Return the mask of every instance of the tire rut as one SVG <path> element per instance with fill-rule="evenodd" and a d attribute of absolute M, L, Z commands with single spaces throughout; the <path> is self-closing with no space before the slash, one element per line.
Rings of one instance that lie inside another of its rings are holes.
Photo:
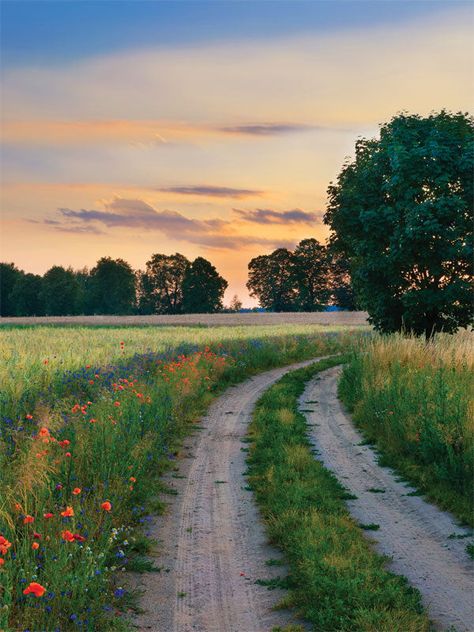
<path fill-rule="evenodd" d="M 410 583 L 420 590 L 425 605 L 438 630 L 454 625 L 458 632 L 474 631 L 474 585 L 472 575 L 472 565 L 465 549 L 466 539 L 449 539 L 450 534 L 465 537 L 469 533 L 457 524 L 453 517 L 417 496 L 406 495 L 415 491 L 412 487 L 396 480 L 396 475 L 388 468 L 382 468 L 377 463 L 377 455 L 371 447 L 360 444 L 362 438 L 337 398 L 337 382 L 341 367 L 336 367 L 322 373 L 308 384 L 300 400 L 300 409 L 307 409 L 309 400 L 314 411 L 305 413 L 311 425 L 310 438 L 317 452 L 317 456 L 324 464 L 356 498 L 346 503 L 353 517 L 360 523 L 374 523 L 380 525 L 380 530 L 369 532 L 378 552 L 391 558 L 389 569 L 394 573 L 406 576 Z M 384 493 L 373 493 L 370 489 L 384 490 Z"/>
<path fill-rule="evenodd" d="M 268 545 L 252 494 L 245 488 L 246 452 L 241 449 L 254 406 L 262 393 L 287 372 L 314 363 L 318 358 L 262 373 L 235 387 L 231 387 L 212 404 L 200 427 L 186 442 L 187 458 L 181 462 L 180 474 L 186 478 L 177 479 L 171 474 L 166 477 L 167 483 L 173 486 L 178 494 L 170 504 L 168 513 L 154 521 L 149 534 L 160 542 L 156 558 L 163 570 L 159 573 L 143 575 L 137 579 L 138 587 L 145 589 L 141 604 L 145 611 L 134 620 L 139 630 L 154 630 L 162 632 L 268 632 L 275 626 L 283 626 L 295 620 L 291 612 L 271 609 L 285 593 L 279 589 L 270 591 L 264 586 L 256 584 L 255 580 L 272 578 L 285 573 L 285 568 L 265 566 L 269 558 L 281 558 L 280 554 Z"/>

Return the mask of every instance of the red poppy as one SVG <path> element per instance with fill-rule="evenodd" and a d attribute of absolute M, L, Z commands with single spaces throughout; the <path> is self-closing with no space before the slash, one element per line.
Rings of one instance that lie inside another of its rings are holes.
<path fill-rule="evenodd" d="M 30 420 L 34 418 L 33 417 L 31 414 L 27 414 L 26 417 L 26 419 Z"/>
<path fill-rule="evenodd" d="M 23 523 L 26 524 L 33 523 L 35 518 L 30 515 L 26 515 L 24 518 Z"/>
<path fill-rule="evenodd" d="M 71 506 L 67 506 L 65 510 L 62 513 L 61 511 L 61 516 L 66 517 L 70 517 L 74 516 L 74 511 L 72 507 Z"/>
<path fill-rule="evenodd" d="M 8 552 L 8 550 L 11 546 L 11 542 L 8 541 L 4 536 L 0 536 L 0 552 L 3 556 L 4 555 Z"/>
<path fill-rule="evenodd" d="M 108 512 L 111 511 L 112 507 L 112 505 L 109 501 L 105 501 L 101 504 L 101 508 L 106 511 Z"/>
<path fill-rule="evenodd" d="M 73 489 L 72 494 L 75 495 L 79 495 L 81 492 L 81 488 L 76 487 L 76 488 Z"/>
<path fill-rule="evenodd" d="M 40 546 L 38 542 L 33 542 L 31 546 L 31 547 L 33 550 L 37 550 L 39 547 Z"/>
<path fill-rule="evenodd" d="M 4 565 L 5 561 L 4 559 L 0 557 L 0 567 Z"/>
<path fill-rule="evenodd" d="M 33 538 L 36 539 L 41 539 L 42 535 L 36 532 L 33 533 Z"/>
<path fill-rule="evenodd" d="M 44 512 L 43 516 L 45 519 L 49 519 L 53 517 L 54 515 L 53 513 L 49 512 L 45 513 Z"/>
<path fill-rule="evenodd" d="M 73 536 L 76 541 L 82 542 L 86 541 L 86 538 L 83 536 L 79 534 L 74 534 L 74 536 Z"/>
<path fill-rule="evenodd" d="M 29 594 L 33 594 L 37 597 L 42 597 L 46 591 L 46 589 L 40 584 L 36 582 L 31 582 L 28 587 L 23 590 L 23 594 L 27 595 Z"/>
<path fill-rule="evenodd" d="M 61 532 L 61 535 L 62 539 L 68 542 L 74 542 L 75 538 L 74 539 L 74 535 L 71 531 L 67 530 L 65 530 Z"/>
<path fill-rule="evenodd" d="M 65 447 L 69 445 L 70 445 L 70 441 L 66 439 L 63 440 L 59 442 L 59 444 L 61 447 Z"/>
<path fill-rule="evenodd" d="M 118 407 L 120 406 L 120 402 L 119 401 L 115 401 L 114 404 L 114 406 Z"/>
<path fill-rule="evenodd" d="M 65 457 L 71 457 L 71 453 L 70 452 L 66 452 L 65 455 Z"/>

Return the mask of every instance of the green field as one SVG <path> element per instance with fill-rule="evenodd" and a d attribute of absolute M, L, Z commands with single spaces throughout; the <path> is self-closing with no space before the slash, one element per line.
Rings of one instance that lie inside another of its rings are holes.
<path fill-rule="evenodd" d="M 86 629 L 120 629 L 123 621 L 113 616 L 127 608 L 133 596 L 116 586 L 117 570 L 145 570 L 147 543 L 136 527 L 163 506 L 156 498 L 161 488 L 159 476 L 169 465 L 189 427 L 222 388 L 268 368 L 335 352 L 351 345 L 356 335 L 326 328 L 299 326 L 291 327 L 171 328 L 68 328 L 37 327 L 2 329 L 2 376 L 0 467 L 2 478 L 0 509 L 0 535 L 6 538 L 0 582 L 4 606 L 0 611 L 0 630 L 23 626 L 34 630 L 73 629 L 80 623 Z M 22 591 L 34 581 L 45 591 L 38 599 Z"/>

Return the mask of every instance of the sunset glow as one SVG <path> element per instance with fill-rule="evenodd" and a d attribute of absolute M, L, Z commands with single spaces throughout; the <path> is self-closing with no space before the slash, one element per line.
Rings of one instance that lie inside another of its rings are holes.
<path fill-rule="evenodd" d="M 229 282 L 226 299 L 237 293 L 246 305 L 254 305 L 245 288 L 248 260 L 282 246 L 291 247 L 307 236 L 324 241 L 329 233 L 323 223 L 327 187 L 353 152 L 357 136 L 375 136 L 379 125 L 401 110 L 423 114 L 444 108 L 455 111 L 471 110 L 472 54 L 472 4 L 465 2 L 315 2 L 133 2 L 54 3 L 4 2 L 2 8 L 3 51 L 2 158 L 2 261 L 12 261 L 27 272 L 44 273 L 52 264 L 92 267 L 100 256 L 123 257 L 135 268 L 143 268 L 152 253 L 182 253 L 190 259 L 204 255 Z M 63 25 L 63 35 L 54 35 L 58 22 Z M 70 30 L 70 40 L 60 40 Z"/>

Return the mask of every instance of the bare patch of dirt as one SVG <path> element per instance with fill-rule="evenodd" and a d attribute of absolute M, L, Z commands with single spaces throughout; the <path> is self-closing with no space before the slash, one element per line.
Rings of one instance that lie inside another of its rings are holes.
<path fill-rule="evenodd" d="M 46 317 L 6 317 L 0 318 L 0 325 L 27 325 L 44 324 L 67 325 L 98 325 L 121 326 L 127 325 L 186 326 L 192 325 L 211 326 L 268 325 L 303 324 L 354 326 L 367 325 L 367 312 L 328 312 L 254 313 L 200 314 L 133 316 L 68 316 Z"/>
<path fill-rule="evenodd" d="M 370 537 L 379 553 L 390 557 L 389 569 L 395 573 L 406 576 L 411 584 L 419 589 L 431 617 L 441 630 L 453 625 L 458 632 L 472 631 L 474 627 L 474 586 L 471 563 L 465 549 L 466 540 L 448 536 L 465 536 L 469 533 L 459 526 L 451 515 L 438 509 L 418 496 L 409 496 L 416 490 L 398 481 L 390 469 L 379 467 L 375 451 L 367 445 L 360 445 L 362 437 L 354 427 L 350 418 L 343 409 L 337 397 L 337 382 L 340 369 L 333 367 L 310 382 L 300 400 L 300 408 L 307 409 L 306 401 L 318 402 L 311 405 L 314 412 L 305 412 L 310 424 L 319 424 L 311 428 L 310 437 L 319 454 L 317 458 L 336 475 L 342 484 L 357 498 L 346 503 L 353 517 L 361 524 L 379 525 L 379 530 L 370 531 Z"/>
<path fill-rule="evenodd" d="M 142 575 L 137 582 L 145 590 L 141 605 L 145 612 L 134 620 L 139 629 L 172 632 L 267 632 L 275 626 L 284 626 L 293 620 L 291 612 L 271 610 L 284 593 L 281 589 L 271 590 L 254 582 L 285 575 L 285 567 L 265 565 L 267 560 L 280 558 L 280 554 L 267 544 L 263 526 L 259 520 L 258 510 L 244 476 L 247 443 L 243 442 L 255 403 L 265 390 L 286 372 L 314 362 L 310 361 L 265 372 L 227 390 L 212 406 L 196 432 L 186 442 L 178 471 L 169 475 L 167 481 L 178 492 L 165 515 L 156 519 L 150 533 L 159 541 L 156 561 L 162 572 Z"/>

